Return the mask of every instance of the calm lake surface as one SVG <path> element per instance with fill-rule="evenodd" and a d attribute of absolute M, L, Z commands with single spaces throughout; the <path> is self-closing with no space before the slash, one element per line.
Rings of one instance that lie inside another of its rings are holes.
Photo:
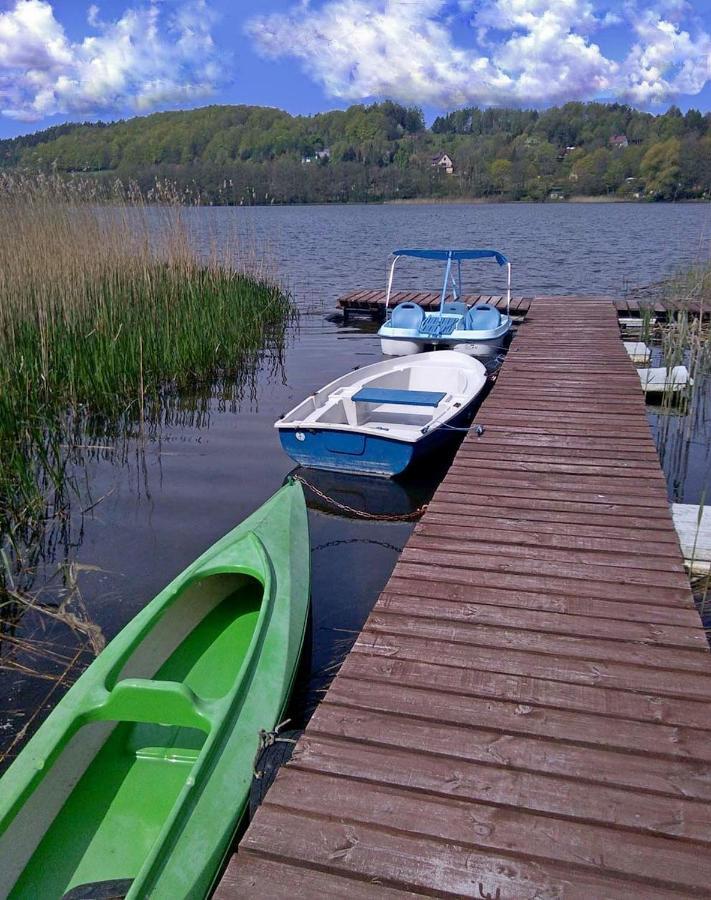
<path fill-rule="evenodd" d="M 326 319 L 339 295 L 350 289 L 383 286 L 389 253 L 395 246 L 494 246 L 513 260 L 515 293 L 620 294 L 625 286 L 653 282 L 708 255 L 711 220 L 711 205 L 546 204 L 462 205 L 458 204 L 195 209 L 186 211 L 197 246 L 228 245 L 236 232 L 245 250 L 263 258 L 291 289 L 303 314 L 280 367 L 265 363 L 253 393 L 239 404 L 226 401 L 208 384 L 197 395 L 180 397 L 178 407 L 152 439 L 89 452 L 79 470 L 87 494 L 77 508 L 99 502 L 83 517 L 76 509 L 57 531 L 37 573 L 35 589 L 50 581 L 44 597 L 51 603 L 56 585 L 50 580 L 63 560 L 78 561 L 77 580 L 88 615 L 109 640 L 180 570 L 271 495 L 294 467 L 281 449 L 273 424 L 276 418 L 318 387 L 349 370 L 381 359 L 374 325 L 343 325 Z M 306 705 L 311 707 L 355 636 L 388 577 L 413 525 L 407 522 L 364 521 L 329 506 L 312 494 L 309 498 L 312 551 L 313 636 Z M 711 465 L 711 411 L 708 401 L 695 410 L 693 423 L 681 415 L 672 424 L 665 463 L 672 499 L 700 503 Z M 447 467 L 445 460 L 436 472 L 421 472 L 407 484 L 314 473 L 306 475 L 319 489 L 349 506 L 375 513 L 408 513 L 427 500 Z M 0 752 L 23 726 L 36 727 L 43 713 L 29 721 L 38 704 L 47 712 L 61 695 L 51 682 L 4 670 L 0 675 Z M 481 264 L 464 286 L 477 293 L 503 293 L 503 275 L 494 264 Z M 402 286 L 438 287 L 437 269 L 403 267 Z M 71 655 L 69 632 L 60 625 L 45 627 L 40 639 Z M 661 417 L 652 410 L 649 419 L 657 428 Z"/>

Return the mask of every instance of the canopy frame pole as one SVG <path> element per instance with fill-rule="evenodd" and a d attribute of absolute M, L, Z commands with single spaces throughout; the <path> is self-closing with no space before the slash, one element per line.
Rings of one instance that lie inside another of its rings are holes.
<path fill-rule="evenodd" d="M 457 281 L 455 283 L 455 300 L 461 299 L 462 293 L 462 287 L 461 264 L 461 259 L 458 259 L 457 277 Z"/>
<path fill-rule="evenodd" d="M 396 255 L 391 265 L 390 270 L 388 281 L 385 304 L 385 312 L 387 316 L 387 314 L 392 288 L 394 276 L 394 272 L 396 264 L 400 257 Z"/>
<path fill-rule="evenodd" d="M 447 287 L 450 275 L 452 263 L 452 256 L 451 251 L 448 252 L 447 264 L 445 272 L 443 285 L 440 302 L 440 314 L 443 313 L 443 309 L 447 291 Z"/>
<path fill-rule="evenodd" d="M 510 317 L 511 290 L 511 277 L 512 267 L 510 262 L 507 262 L 507 316 Z"/>

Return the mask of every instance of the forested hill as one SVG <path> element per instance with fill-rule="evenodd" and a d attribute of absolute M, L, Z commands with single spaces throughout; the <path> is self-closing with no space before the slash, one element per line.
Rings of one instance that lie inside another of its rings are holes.
<path fill-rule="evenodd" d="M 472 197 L 543 200 L 582 195 L 602 195 L 659 200 L 711 197 L 711 114 L 690 110 L 684 115 L 676 106 L 657 116 L 622 105 L 574 102 L 539 112 L 534 110 L 465 108 L 437 118 L 428 130 L 420 110 L 386 102 L 309 116 L 294 116 L 273 108 L 242 106 L 213 106 L 182 112 L 168 112 L 107 124 L 67 124 L 0 143 L 0 171 L 16 168 L 84 174 L 96 179 L 136 179 L 146 191 L 159 179 L 169 179 L 190 197 L 199 196 L 202 202 L 239 204 L 350 201 L 439 197 Z"/>

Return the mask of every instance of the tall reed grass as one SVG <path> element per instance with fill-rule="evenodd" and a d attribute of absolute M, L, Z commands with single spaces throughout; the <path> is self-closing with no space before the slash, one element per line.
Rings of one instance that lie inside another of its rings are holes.
<path fill-rule="evenodd" d="M 280 354 L 294 310 L 288 295 L 271 279 L 240 264 L 193 252 L 184 211 L 170 192 L 159 190 L 150 205 L 135 191 L 117 185 L 108 197 L 89 181 L 68 182 L 51 176 L 0 176 L 0 513 L 1 545 L 11 544 L 18 528 L 32 528 L 44 517 L 48 491 L 61 490 L 67 440 L 75 443 L 108 428 L 142 426 L 147 414 L 158 409 L 165 393 L 217 375 L 242 383 L 253 372 L 265 349 Z"/>
<path fill-rule="evenodd" d="M 691 443 L 704 440 L 711 430 L 711 325 L 711 261 L 697 265 L 672 277 L 664 286 L 663 299 L 675 310 L 661 330 L 661 364 L 669 368 L 678 365 L 687 365 L 691 380 L 683 401 L 680 420 L 673 415 L 675 397 L 671 392 L 663 397 L 661 423 L 658 439 L 660 456 L 677 481 L 682 484 L 685 477 Z M 691 582 L 697 605 L 704 621 L 708 620 L 710 605 L 711 572 Z M 699 526 L 711 489 L 711 471 L 706 471 L 702 484 L 698 518 Z"/>

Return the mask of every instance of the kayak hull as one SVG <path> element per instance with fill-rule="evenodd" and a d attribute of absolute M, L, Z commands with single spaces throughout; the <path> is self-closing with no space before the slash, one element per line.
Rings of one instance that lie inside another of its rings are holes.
<path fill-rule="evenodd" d="M 308 613 L 309 552 L 306 510 L 301 487 L 292 482 L 173 581 L 118 635 L 63 698 L 0 781 L 0 896 L 61 898 L 88 885 L 124 884 L 126 897 L 204 897 L 208 893 L 246 807 L 259 729 L 273 730 L 282 715 L 298 663 Z"/>

